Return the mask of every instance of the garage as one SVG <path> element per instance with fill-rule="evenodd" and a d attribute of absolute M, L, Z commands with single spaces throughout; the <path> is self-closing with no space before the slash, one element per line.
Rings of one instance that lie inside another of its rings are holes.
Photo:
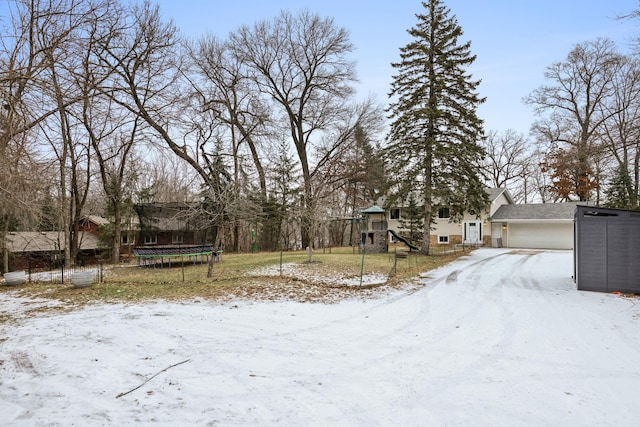
<path fill-rule="evenodd" d="M 545 249 L 563 249 L 568 250 L 574 248 L 574 233 L 573 218 L 577 203 L 542 203 L 538 204 L 503 205 L 495 212 L 491 219 L 492 227 L 492 242 L 497 246 L 516 248 Z"/>
<path fill-rule="evenodd" d="M 507 237 L 508 247 L 519 248 L 552 249 L 573 249 L 573 221 L 562 223 L 549 222 L 545 223 L 537 222 L 510 222 L 507 227 Z"/>

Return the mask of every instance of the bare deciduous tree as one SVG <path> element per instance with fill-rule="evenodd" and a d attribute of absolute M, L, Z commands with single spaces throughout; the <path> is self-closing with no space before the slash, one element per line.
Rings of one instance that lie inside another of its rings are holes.
<path fill-rule="evenodd" d="M 313 240 L 313 213 L 317 205 L 314 178 L 315 173 L 327 153 L 332 153 L 345 142 L 345 138 L 320 140 L 323 135 L 328 136 L 336 123 L 345 113 L 345 102 L 353 93 L 352 85 L 356 79 L 353 62 L 347 56 L 354 49 L 346 30 L 335 25 L 332 19 L 323 18 L 304 10 L 297 17 L 285 11 L 275 19 L 262 21 L 252 27 L 244 26 L 230 35 L 231 44 L 236 51 L 238 57 L 252 69 L 252 75 L 261 91 L 269 96 L 278 107 L 286 130 L 290 135 L 301 166 L 304 190 L 303 205 L 306 213 L 302 219 L 302 243 L 305 247 L 311 245 Z M 317 150 L 321 146 L 325 148 L 321 151 Z"/>
<path fill-rule="evenodd" d="M 541 86 L 525 99 L 526 104 L 533 105 L 537 114 L 549 114 L 534 124 L 533 131 L 538 138 L 552 146 L 553 151 L 568 146 L 570 151 L 577 156 L 576 163 L 578 177 L 576 182 L 586 183 L 572 192 L 582 201 L 590 200 L 593 177 L 591 173 L 599 137 L 603 125 L 615 112 L 604 108 L 614 94 L 613 78 L 623 61 L 623 57 L 617 53 L 613 42 L 608 38 L 577 44 L 564 61 L 555 63 L 548 67 L 544 77 L 550 81 L 549 85 Z"/>
<path fill-rule="evenodd" d="M 635 58 L 627 57 L 618 71 L 614 76 L 612 82 L 614 89 L 614 94 L 605 107 L 605 111 L 609 119 L 603 123 L 603 129 L 600 133 L 605 148 L 616 165 L 612 169 L 617 170 L 623 186 L 620 190 L 624 192 L 627 203 L 626 207 L 635 208 L 639 206 L 638 194 L 640 187 L 640 129 L 638 125 L 640 121 L 640 62 Z"/>
<path fill-rule="evenodd" d="M 515 200 L 526 203 L 534 191 L 530 182 L 532 172 L 531 163 L 531 145 L 525 135 L 512 129 L 508 129 L 501 133 L 495 130 L 489 131 L 483 144 L 486 154 L 484 167 L 486 176 L 489 180 L 489 185 L 498 188 L 507 188 Z"/>

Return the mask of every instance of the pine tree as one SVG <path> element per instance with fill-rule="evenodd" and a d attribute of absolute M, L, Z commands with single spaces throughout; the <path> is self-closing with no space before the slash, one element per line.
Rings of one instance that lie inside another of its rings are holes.
<path fill-rule="evenodd" d="M 422 239 L 422 231 L 424 227 L 424 216 L 422 208 L 418 204 L 413 191 L 409 192 L 408 206 L 404 210 L 399 223 L 402 228 L 409 231 L 406 236 L 412 244 L 417 246 L 421 245 Z"/>
<path fill-rule="evenodd" d="M 275 155 L 274 161 L 270 168 L 271 172 L 271 183 L 269 189 L 269 206 L 268 224 L 262 224 L 265 228 L 264 234 L 268 233 L 272 234 L 275 239 L 275 243 L 274 250 L 294 247 L 295 243 L 292 238 L 290 227 L 292 222 L 299 221 L 299 209 L 297 210 L 295 205 L 295 201 L 300 199 L 301 195 L 301 191 L 298 178 L 300 173 L 295 161 L 289 150 L 285 140 L 279 142 L 278 151 Z"/>
<path fill-rule="evenodd" d="M 634 192 L 631 178 L 625 165 L 621 165 L 616 168 L 614 176 L 611 179 L 605 191 L 607 201 L 605 204 L 606 207 L 617 208 L 636 208 L 631 200 L 637 199 L 638 198 L 629 192 Z"/>
<path fill-rule="evenodd" d="M 421 194 L 424 208 L 423 235 L 421 252 L 429 254 L 430 228 L 435 204 L 448 206 L 454 219 L 460 219 L 465 211 L 473 209 L 479 212 L 487 206 L 488 198 L 480 173 L 480 162 L 483 157 L 483 150 L 479 142 L 483 135 L 483 123 L 475 111 L 484 100 L 475 92 L 479 84 L 466 70 L 477 58 L 470 53 L 470 42 L 460 44 L 459 39 L 463 33 L 455 18 L 441 0 L 430 0 L 421 3 L 426 11 L 422 14 L 416 14 L 419 23 L 408 31 L 414 40 L 400 49 L 401 62 L 392 64 L 399 74 L 393 76 L 390 95 L 393 100 L 389 108 L 391 123 L 386 154 L 392 174 L 398 181 L 396 185 L 399 197 L 406 195 L 411 188 L 417 187 Z"/>

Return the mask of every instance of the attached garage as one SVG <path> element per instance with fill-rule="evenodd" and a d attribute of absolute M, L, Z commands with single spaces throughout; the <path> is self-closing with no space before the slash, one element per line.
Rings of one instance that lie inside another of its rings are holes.
<path fill-rule="evenodd" d="M 561 249 L 568 250 L 574 248 L 574 237 L 573 218 L 577 203 L 546 203 L 540 204 L 502 205 L 491 218 L 492 228 L 492 241 L 494 245 L 512 248 L 547 249 Z"/>
<path fill-rule="evenodd" d="M 507 239 L 509 247 L 518 248 L 553 249 L 573 249 L 573 222 L 556 223 L 552 222 L 547 223 L 533 222 L 512 222 L 508 224 L 507 233 Z"/>

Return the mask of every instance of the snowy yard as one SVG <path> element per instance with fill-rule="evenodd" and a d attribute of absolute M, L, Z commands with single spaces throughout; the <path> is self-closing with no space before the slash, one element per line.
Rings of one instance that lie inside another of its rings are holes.
<path fill-rule="evenodd" d="M 125 305 L 95 305 L 67 313 L 51 311 L 20 316 L 29 304 L 7 292 L 0 293 L 0 308 L 19 317 L 18 322 L 0 322 L 0 426 L 184 425 L 392 426 L 638 426 L 640 393 L 640 300 L 619 295 L 579 292 L 572 281 L 572 253 L 481 249 L 423 278 L 425 286 L 403 291 L 386 291 L 376 299 L 352 299 L 334 304 L 246 301 L 224 302 L 198 301 Z"/>

